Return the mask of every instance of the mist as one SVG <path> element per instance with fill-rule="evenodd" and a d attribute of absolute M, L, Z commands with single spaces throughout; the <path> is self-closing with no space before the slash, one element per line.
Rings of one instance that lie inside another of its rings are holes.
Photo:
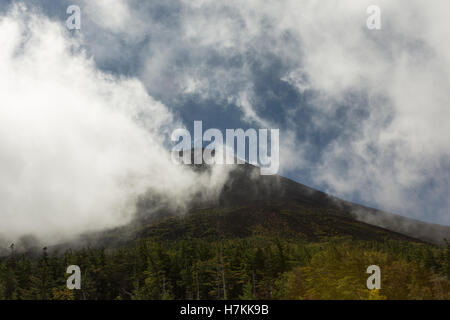
<path fill-rule="evenodd" d="M 5 245 L 32 236 L 49 245 L 72 238 L 84 232 L 110 228 L 126 224 L 133 218 L 138 197 L 147 192 L 163 195 L 170 200 L 170 206 L 182 211 L 192 195 L 203 191 L 212 197 L 227 175 L 225 168 L 217 167 L 210 172 L 198 173 L 172 163 L 166 144 L 171 130 L 180 125 L 166 106 L 149 96 L 141 82 L 135 78 L 113 75 L 99 71 L 94 62 L 81 48 L 82 38 L 69 34 L 62 24 L 30 10 L 22 5 L 14 5 L 8 13 L 0 17 L 0 125 L 0 234 Z"/>
<path fill-rule="evenodd" d="M 394 1 L 329 0 L 324 3 L 310 0 L 258 1 L 151 1 L 116 1 L 114 6 L 86 5 L 86 42 L 96 61 L 117 70 L 132 69 L 152 95 L 183 108 L 189 107 L 189 98 L 200 102 L 214 101 L 214 106 L 201 109 L 207 119 L 233 106 L 238 118 L 250 126 L 280 128 L 280 173 L 345 199 L 434 223 L 449 224 L 450 159 L 448 138 L 450 63 L 448 1 L 438 0 L 430 4 L 422 0 Z M 366 25 L 368 7 L 375 4 L 381 8 L 381 30 L 369 30 Z M 283 99 L 294 90 L 300 99 Z M 109 35 L 101 38 L 98 33 Z"/>

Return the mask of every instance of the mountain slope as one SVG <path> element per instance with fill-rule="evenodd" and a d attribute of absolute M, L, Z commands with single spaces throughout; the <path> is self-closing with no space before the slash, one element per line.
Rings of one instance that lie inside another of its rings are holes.
<path fill-rule="evenodd" d="M 200 195 L 193 200 L 187 213 L 182 214 L 163 209 L 154 212 L 155 198 L 142 198 L 139 203 L 136 221 L 129 226 L 115 230 L 116 235 L 127 233 L 134 239 L 150 237 L 161 239 L 203 238 L 208 237 L 214 239 L 221 238 L 244 237 L 260 233 L 293 239 L 315 240 L 321 237 L 350 236 L 358 239 L 371 240 L 398 239 L 442 243 L 445 238 L 450 239 L 450 227 L 431 224 L 370 208 L 342 200 L 278 175 L 270 176 L 259 175 L 259 168 L 248 164 L 234 166 L 225 185 L 216 199 L 205 201 Z M 210 170 L 206 165 L 194 165 L 193 170 Z M 108 233 L 111 241 L 117 238 Z"/>
<path fill-rule="evenodd" d="M 334 214 L 360 221 L 429 242 L 442 243 L 444 239 L 450 239 L 450 227 L 424 222 L 345 201 L 288 179 L 280 176 L 263 176 L 259 175 L 259 169 L 253 166 L 246 164 L 233 171 L 220 196 L 220 205 L 225 206 L 240 204 L 244 205 L 249 203 L 270 204 L 278 204 L 284 207 L 288 207 L 308 204 L 324 212 L 328 210 L 333 210 Z"/>

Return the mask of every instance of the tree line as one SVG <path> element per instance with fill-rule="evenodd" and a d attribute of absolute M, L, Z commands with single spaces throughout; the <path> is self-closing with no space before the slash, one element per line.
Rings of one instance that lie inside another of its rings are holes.
<path fill-rule="evenodd" d="M 146 239 L 138 241 L 132 245 L 113 249 L 97 248 L 86 248 L 61 252 L 44 249 L 37 256 L 29 253 L 17 253 L 12 245 L 10 254 L 0 260 L 0 299 L 94 299 L 300 299 L 450 299 L 450 244 L 440 247 L 426 244 L 398 241 L 365 241 L 342 237 L 326 238 L 314 243 L 257 237 L 216 241 L 197 239 L 166 241 Z M 367 267 L 374 264 L 381 267 L 381 290 L 368 290 L 366 286 Z M 69 290 L 66 285 L 67 276 L 66 270 L 69 265 L 79 265 L 82 274 L 80 290 Z"/>

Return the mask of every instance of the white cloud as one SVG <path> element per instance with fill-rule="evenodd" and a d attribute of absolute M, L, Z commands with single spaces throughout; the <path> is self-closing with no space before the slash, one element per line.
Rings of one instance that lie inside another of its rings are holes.
<path fill-rule="evenodd" d="M 422 0 L 377 1 L 345 0 L 225 1 L 200 0 L 151 2 L 143 1 L 117 1 L 111 5 L 86 3 L 81 11 L 99 28 L 82 28 L 86 48 L 95 54 L 96 62 L 128 62 L 131 58 L 138 67 L 136 72 L 149 92 L 170 101 L 176 101 L 186 95 L 198 94 L 204 101 L 212 100 L 226 107 L 231 102 L 240 106 L 245 121 L 274 126 L 278 125 L 253 102 L 255 96 L 252 63 L 263 65 L 275 57 L 288 69 L 282 79 L 297 88 L 299 92 L 312 91 L 316 93 L 311 129 L 313 135 L 333 123 L 337 108 L 344 105 L 349 109 L 350 127 L 343 123 L 343 132 L 338 133 L 334 142 L 324 147 L 322 156 L 315 160 L 319 165 L 311 174 L 316 184 L 337 195 L 352 199 L 356 197 L 383 208 L 411 216 L 449 224 L 448 206 L 440 200 L 439 209 L 435 205 L 433 195 L 427 194 L 426 200 L 416 196 L 418 190 L 436 193 L 436 198 L 448 198 L 450 179 L 445 169 L 449 167 L 450 105 L 450 43 L 450 21 L 447 17 L 450 2 L 443 0 L 428 3 Z M 297 121 L 291 117 L 297 111 L 289 106 L 281 140 L 281 169 L 295 169 L 306 164 L 309 139 L 303 145 L 296 140 Z M 381 7 L 382 30 L 368 30 L 366 26 L 366 8 L 373 3 Z M 353 113 L 363 108 L 368 117 L 352 117 Z M 349 94 L 361 96 L 365 103 L 356 102 Z M 15 45 L 9 40 L 1 48 Z M 432 179 L 435 187 L 425 186 Z"/>
<path fill-rule="evenodd" d="M 339 106 L 346 105 L 351 109 L 364 108 L 369 115 L 353 128 L 353 133 L 347 130 L 325 149 L 319 165 L 312 175 L 317 184 L 326 186 L 330 192 L 349 198 L 358 197 L 385 209 L 399 212 L 414 217 L 450 224 L 449 206 L 441 202 L 439 209 L 431 203 L 423 203 L 423 198 L 416 196 L 417 190 L 428 192 L 427 201 L 433 201 L 434 193 L 441 197 L 449 194 L 450 179 L 446 171 L 450 164 L 450 127 L 447 122 L 450 117 L 450 49 L 450 21 L 445 13 L 450 9 L 450 3 L 444 0 L 427 3 L 423 1 L 380 1 L 376 4 L 381 8 L 382 30 L 368 30 L 366 26 L 366 9 L 373 2 L 356 0 L 322 1 L 293 1 L 232 1 L 227 3 L 204 1 L 193 6 L 191 15 L 184 18 L 187 39 L 193 39 L 198 46 L 214 47 L 226 57 L 232 54 L 269 53 L 298 68 L 289 71 L 283 79 L 298 87 L 300 93 L 308 89 L 319 93 L 315 106 L 314 126 L 319 130 L 330 125 L 329 121 Z M 244 115 L 260 122 L 269 121 L 250 103 L 241 103 Z M 236 75 L 251 82 L 246 68 L 221 75 L 224 83 L 232 82 Z M 303 153 L 291 151 L 281 155 L 281 161 L 296 159 L 302 165 Z M 362 107 L 349 97 L 349 93 L 356 93 L 368 98 L 366 105 Z M 247 83 L 238 95 L 251 98 L 252 85 Z M 296 146 L 293 134 L 281 141 L 287 146 Z M 280 41 L 286 33 L 292 37 L 292 44 Z M 422 187 L 431 181 L 438 187 Z M 296 130 L 293 123 L 287 131 Z M 296 168 L 292 162 L 287 168 Z"/>
<path fill-rule="evenodd" d="M 414 194 L 431 177 L 439 187 L 428 191 L 448 195 L 450 182 L 449 177 L 442 173 L 449 164 L 450 146 L 449 142 L 450 128 L 446 123 L 450 117 L 450 58 L 450 46 L 443 39 L 449 36 L 450 24 L 442 12 L 449 8 L 449 2 L 439 1 L 429 4 L 422 1 L 381 1 L 377 3 L 381 8 L 383 27 L 381 31 L 370 31 L 365 28 L 364 9 L 370 2 L 348 0 L 330 5 L 316 5 L 308 1 L 291 3 L 290 17 L 285 20 L 286 27 L 295 29 L 302 45 L 303 59 L 302 67 L 314 89 L 322 93 L 323 100 L 317 100 L 317 107 L 331 115 L 342 102 L 351 106 L 352 100 L 347 99 L 348 92 L 361 92 L 369 97 L 366 109 L 370 114 L 352 134 L 340 137 L 326 149 L 321 164 L 315 172 L 316 181 L 328 186 L 330 192 L 349 197 L 358 194 L 360 198 L 374 203 L 383 208 L 403 213 L 417 218 L 437 220 L 448 224 L 450 219 L 447 205 L 438 209 Z M 319 125 L 330 125 L 319 121 Z"/>
<path fill-rule="evenodd" d="M 84 231 L 117 226 L 129 221 L 133 212 L 136 197 L 148 190 L 171 197 L 173 206 L 182 208 L 194 193 L 201 191 L 212 193 L 219 188 L 226 175 L 220 168 L 215 169 L 212 175 L 205 174 L 200 176 L 173 164 L 163 144 L 171 129 L 178 125 L 166 107 L 148 95 L 140 81 L 132 78 L 116 77 L 99 71 L 93 62 L 81 50 L 77 39 L 69 37 L 64 25 L 29 11 L 23 6 L 14 6 L 8 14 L 0 17 L 0 158 L 0 235 L 13 239 L 25 234 L 33 234 L 53 243 L 63 238 L 74 236 Z"/>

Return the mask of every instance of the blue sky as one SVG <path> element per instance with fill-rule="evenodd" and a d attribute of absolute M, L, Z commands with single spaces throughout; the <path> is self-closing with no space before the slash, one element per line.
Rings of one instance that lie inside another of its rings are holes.
<path fill-rule="evenodd" d="M 65 11 L 68 5 L 75 4 L 81 8 L 82 29 L 75 32 L 66 31 L 65 37 L 75 39 L 99 72 L 110 74 L 117 79 L 136 79 L 150 97 L 164 105 L 173 122 L 191 128 L 194 120 L 202 120 L 204 128 L 280 128 L 281 174 L 300 182 L 348 200 L 426 221 L 449 225 L 450 162 L 449 157 L 450 49 L 443 41 L 449 35 L 447 18 L 442 14 L 450 5 L 443 0 L 429 5 L 422 1 L 380 1 L 382 30 L 368 30 L 366 25 L 368 1 L 326 1 L 320 5 L 311 1 L 176 1 L 108 1 L 95 3 L 91 1 L 27 1 L 28 9 L 49 20 L 63 25 L 68 16 Z M 0 13 L 10 15 L 12 1 L 0 1 Z M 147 124 L 151 130 L 153 117 L 150 113 Z"/>

